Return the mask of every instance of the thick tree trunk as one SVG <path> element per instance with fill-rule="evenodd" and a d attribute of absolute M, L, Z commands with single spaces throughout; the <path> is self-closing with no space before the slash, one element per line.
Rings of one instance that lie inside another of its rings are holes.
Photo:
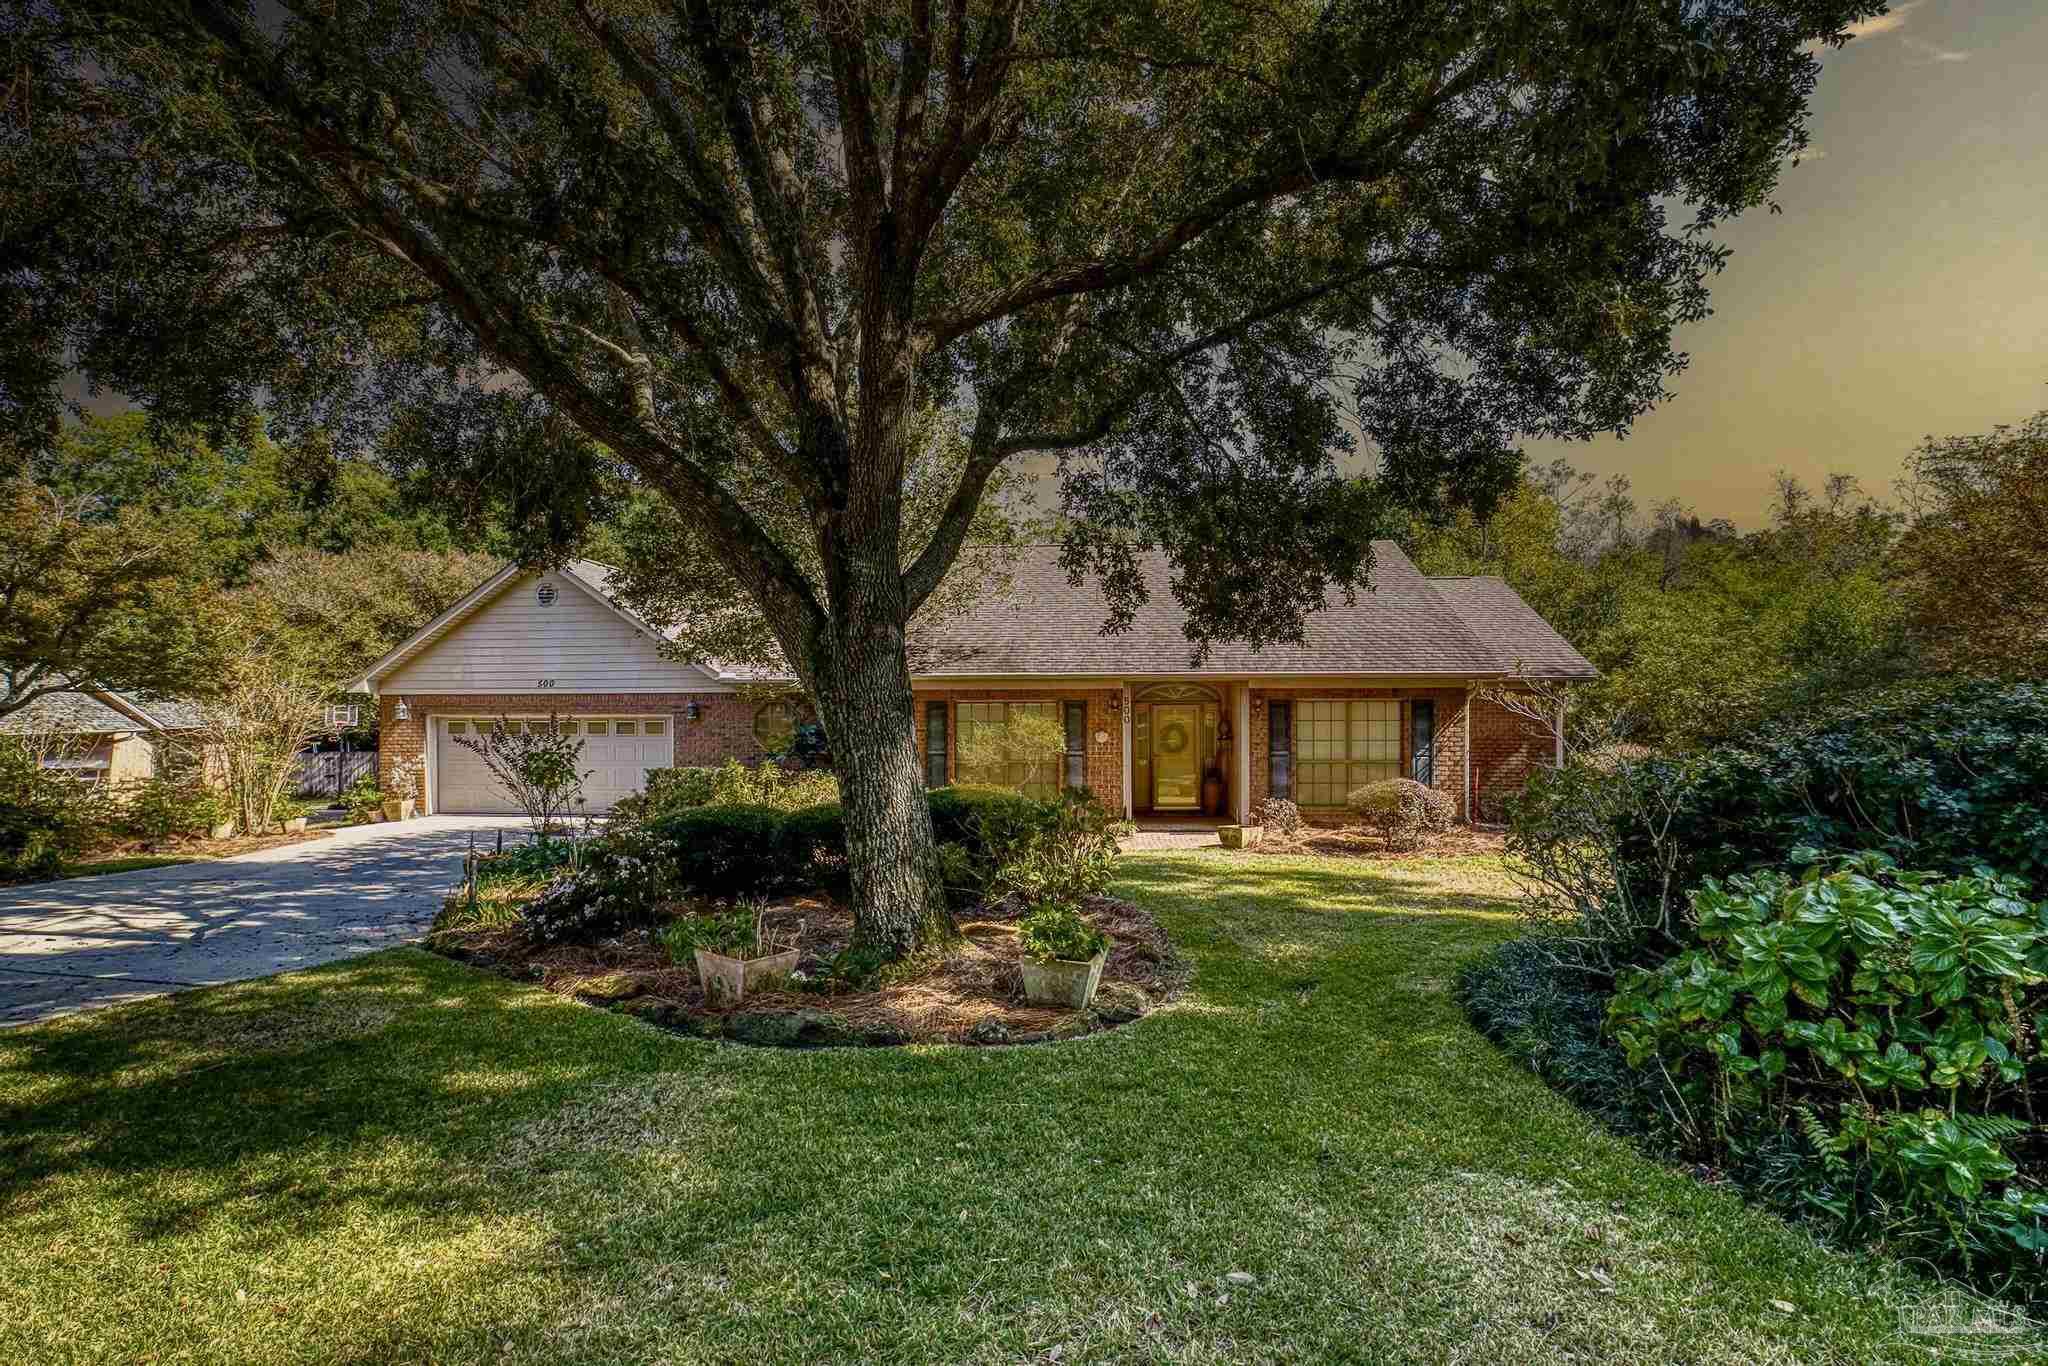
<path fill-rule="evenodd" d="M 937 874 L 935 843 L 916 748 L 909 674 L 899 631 L 860 636 L 836 644 L 816 679 L 816 698 L 834 758 L 841 793 L 858 942 L 897 959 L 926 946 L 950 941 L 957 934 Z"/>

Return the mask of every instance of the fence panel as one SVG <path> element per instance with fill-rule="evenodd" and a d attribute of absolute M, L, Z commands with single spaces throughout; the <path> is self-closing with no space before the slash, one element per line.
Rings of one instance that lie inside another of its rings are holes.
<path fill-rule="evenodd" d="M 295 793 L 302 798 L 337 797 L 364 774 L 375 775 L 377 771 L 378 753 L 371 751 L 301 753 L 298 757 L 298 776 Z"/>

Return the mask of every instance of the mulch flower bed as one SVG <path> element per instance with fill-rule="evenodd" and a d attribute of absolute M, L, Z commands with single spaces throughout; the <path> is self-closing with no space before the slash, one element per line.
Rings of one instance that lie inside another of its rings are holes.
<path fill-rule="evenodd" d="M 1016 926 L 1022 904 L 989 903 L 959 917 L 962 939 L 946 951 L 887 970 L 873 991 L 832 990 L 824 980 L 832 958 L 851 941 L 855 921 L 849 908 L 825 898 L 796 896 L 769 903 L 763 921 L 778 936 L 795 929 L 801 975 L 816 987 L 750 993 L 740 1005 L 722 1010 L 707 1003 L 693 967 L 674 965 L 652 929 L 633 930 L 587 945 L 534 945 L 520 926 L 445 930 L 435 933 L 429 946 L 448 956 L 686 1034 L 785 1047 L 892 1045 L 912 1043 L 1018 1044 L 1074 1037 L 1130 1022 L 1180 994 L 1189 971 L 1156 921 L 1132 904 L 1103 896 L 1086 903 L 1083 914 L 1113 939 L 1096 998 L 1086 1011 L 1026 1004 L 1022 998 Z"/>
<path fill-rule="evenodd" d="M 1331 855 L 1375 859 L 1500 855 L 1504 849 L 1505 833 L 1459 827 L 1398 844 L 1391 848 L 1379 834 L 1356 828 L 1306 827 L 1290 835 L 1267 829 L 1253 849 L 1261 853 L 1285 855 Z"/>

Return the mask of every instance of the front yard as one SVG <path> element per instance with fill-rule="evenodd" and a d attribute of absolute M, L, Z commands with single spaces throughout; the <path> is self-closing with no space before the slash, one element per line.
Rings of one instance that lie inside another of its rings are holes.
<path fill-rule="evenodd" d="M 1077 1042 L 1005 1049 L 770 1050 L 686 1040 L 413 950 L 0 1034 L 0 1360 L 1497 1360 L 1841 1361 L 1925 1358 L 1896 1335 L 1897 1308 L 1926 1288 L 1893 1266 L 1831 1254 L 1777 1220 L 1640 1157 L 1507 1062 L 1466 1026 L 1446 988 L 1457 961 L 1512 930 L 1491 858 L 1373 862 L 1203 851 L 1127 855 L 1117 890 L 1156 913 L 1196 967 L 1186 998 L 1130 1027 Z"/>

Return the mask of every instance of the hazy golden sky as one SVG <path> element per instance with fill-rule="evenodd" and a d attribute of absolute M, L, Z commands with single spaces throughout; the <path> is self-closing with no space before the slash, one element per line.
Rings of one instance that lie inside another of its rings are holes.
<path fill-rule="evenodd" d="M 1677 396 L 1641 420 L 1627 440 L 1532 446 L 1533 460 L 1563 454 L 1584 469 L 1629 474 L 1645 507 L 1671 496 L 1749 528 L 1760 521 L 1775 471 L 1783 469 L 1814 482 L 1831 472 L 1855 473 L 1872 492 L 1886 492 L 1905 455 L 1924 436 L 1980 432 L 2048 408 L 2048 0 L 1916 0 L 1866 24 L 1843 50 L 1824 54 L 1807 159 L 1785 170 L 1776 197 L 1784 213 L 1753 212 L 1724 230 L 1735 255 L 1713 286 L 1715 315 L 1682 335 L 1693 364 L 1670 385 Z"/>

